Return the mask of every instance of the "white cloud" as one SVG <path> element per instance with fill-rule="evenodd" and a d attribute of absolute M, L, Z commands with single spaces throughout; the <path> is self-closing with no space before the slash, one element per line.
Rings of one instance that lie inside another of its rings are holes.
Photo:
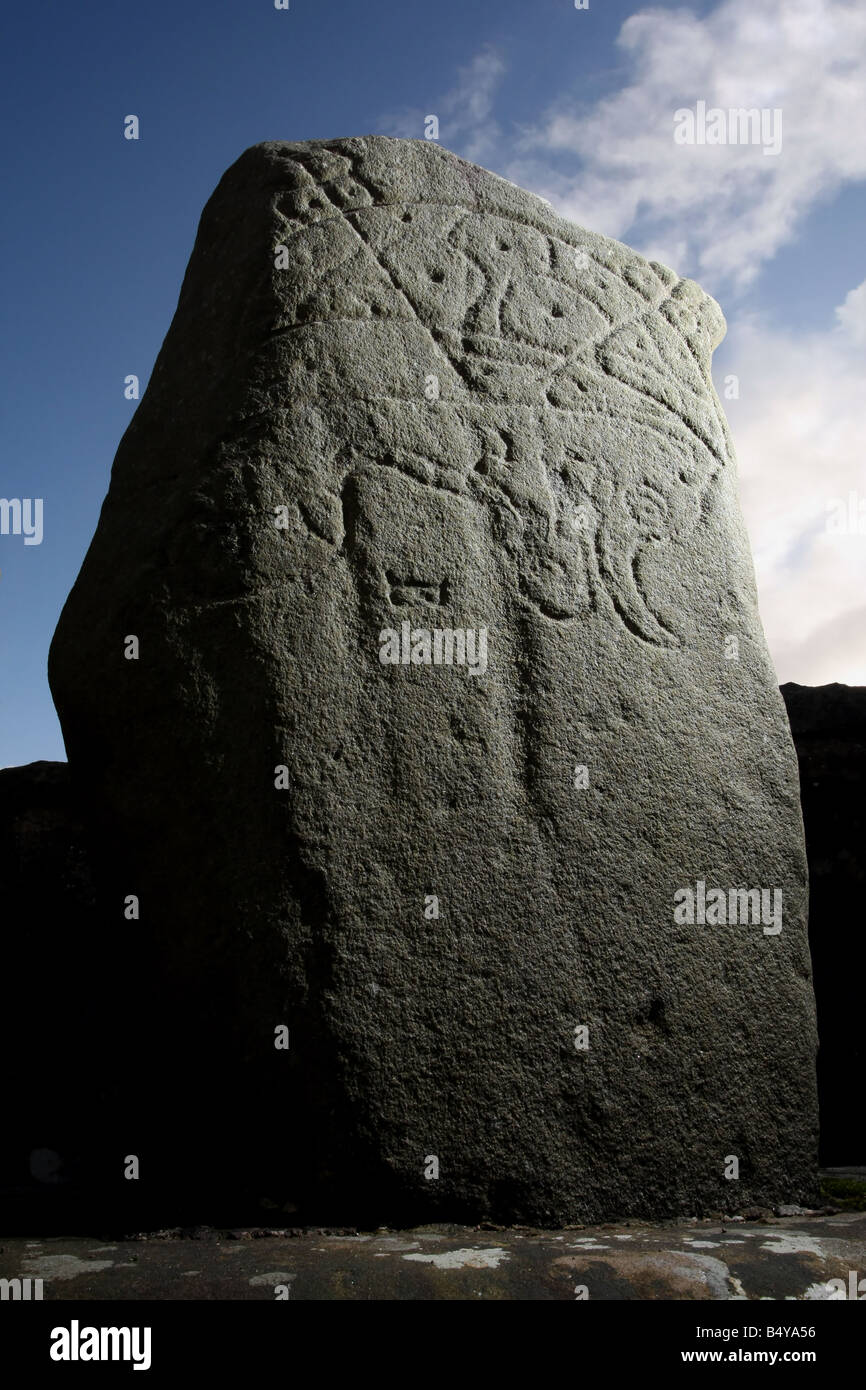
<path fill-rule="evenodd" d="M 536 127 L 525 130 L 507 175 L 543 194 L 564 215 L 596 231 L 623 239 L 635 225 L 641 229 L 637 248 L 699 278 L 711 291 L 728 282 L 742 289 L 778 249 L 793 238 L 806 213 L 848 181 L 866 176 L 866 142 L 862 135 L 864 72 L 866 68 L 866 6 L 834 0 L 741 0 L 728 0 L 702 18 L 684 10 L 643 10 L 626 20 L 617 38 L 632 71 L 630 83 L 592 106 L 582 106 L 571 93 L 559 97 Z M 700 99 L 709 107 L 782 109 L 782 146 L 778 155 L 765 155 L 760 144 L 678 145 L 673 140 L 675 110 L 694 107 Z M 579 161 L 572 174 L 561 169 L 569 154 Z"/>
<path fill-rule="evenodd" d="M 470 63 L 458 69 L 456 81 L 452 88 L 425 110 L 419 108 L 408 108 L 384 116 L 379 124 L 382 132 L 390 135 L 414 138 L 424 137 L 424 121 L 429 114 L 437 116 L 440 126 L 439 142 L 449 148 L 458 148 L 464 157 L 477 162 L 494 158 L 502 137 L 501 129 L 492 114 L 496 91 L 506 71 L 506 63 L 494 47 L 486 46 L 477 53 Z"/>
<path fill-rule="evenodd" d="M 843 304 L 836 309 L 836 314 L 840 327 L 858 347 L 866 347 L 866 280 L 847 295 Z"/>
<path fill-rule="evenodd" d="M 729 335 L 730 370 L 739 376 L 740 400 L 724 401 L 737 451 L 742 505 L 752 544 L 763 622 L 780 681 L 820 684 L 836 680 L 851 684 L 866 684 L 866 533 L 834 534 L 827 525 L 835 516 L 830 503 L 841 502 L 848 511 L 850 493 L 866 508 L 866 422 L 861 402 L 866 364 L 864 325 L 866 280 L 836 310 L 836 324 L 825 331 L 789 336 L 749 318 L 732 325 Z"/>
<path fill-rule="evenodd" d="M 463 137 L 463 144 L 469 158 L 476 159 L 495 148 L 501 133 L 491 114 L 496 90 L 506 70 L 506 65 L 495 49 L 487 47 L 477 54 L 470 64 L 459 70 L 457 82 L 441 103 L 440 125 L 442 140 L 447 144 L 452 132 L 458 137 Z"/>

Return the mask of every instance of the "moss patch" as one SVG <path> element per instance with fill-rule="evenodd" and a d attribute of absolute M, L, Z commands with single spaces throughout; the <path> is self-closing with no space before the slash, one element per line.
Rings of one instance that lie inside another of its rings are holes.
<path fill-rule="evenodd" d="M 845 1210 L 859 1211 L 866 1210 L 866 1180 L 851 1178 L 832 1178 L 822 1177 L 820 1184 L 822 1196 L 829 1202 Z"/>

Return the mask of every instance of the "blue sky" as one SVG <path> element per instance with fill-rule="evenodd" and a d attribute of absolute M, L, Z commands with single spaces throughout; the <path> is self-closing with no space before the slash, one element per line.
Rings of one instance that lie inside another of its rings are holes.
<path fill-rule="evenodd" d="M 276 11 L 271 0 L 181 0 L 125 6 L 98 2 L 76 7 L 58 4 L 8 9 L 4 27 L 2 277 L 3 304 L 0 498 L 44 498 L 43 543 L 26 547 L 21 535 L 0 535 L 0 766 L 66 756 L 44 673 L 50 637 L 97 522 L 115 450 L 136 403 L 124 400 L 123 378 L 136 372 L 143 389 L 174 310 L 201 209 L 224 170 L 252 143 L 380 132 L 420 137 L 426 113 L 440 116 L 440 143 L 544 195 L 563 213 L 695 276 L 722 304 L 730 330 L 715 359 L 717 387 L 734 373 L 740 395 L 724 401 L 734 434 L 766 632 L 781 680 L 866 682 L 866 534 L 827 529 L 834 499 L 866 500 L 862 398 L 866 357 L 866 135 L 862 126 L 866 67 L 866 7 L 837 0 L 736 0 L 685 7 L 592 0 L 585 11 L 569 0 L 364 0 L 290 0 L 289 11 Z M 782 110 L 783 148 L 767 157 L 759 147 L 677 147 L 672 137 L 675 110 L 706 104 Z M 123 139 L 123 119 L 132 112 L 141 118 L 140 140 Z"/>

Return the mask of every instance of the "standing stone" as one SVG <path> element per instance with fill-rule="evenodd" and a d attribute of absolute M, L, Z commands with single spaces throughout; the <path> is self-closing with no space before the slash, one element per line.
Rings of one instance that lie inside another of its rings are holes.
<path fill-rule="evenodd" d="M 727 427 L 710 380 L 710 357 L 725 328 L 718 306 L 691 281 L 558 217 L 546 202 L 430 143 L 378 138 L 254 146 L 227 172 L 205 209 L 173 323 L 117 458 L 97 531 L 54 638 L 49 670 L 72 764 L 86 781 L 104 852 L 102 894 L 129 955 L 122 986 L 130 991 L 130 1146 L 148 1180 L 178 1199 L 265 1201 L 299 1219 L 386 1223 L 441 1218 L 549 1223 L 722 1210 L 816 1198 L 815 1023 L 806 930 L 806 873 L 795 755 L 760 624 Z M 125 895 L 140 895 L 140 920 L 124 920 Z"/>

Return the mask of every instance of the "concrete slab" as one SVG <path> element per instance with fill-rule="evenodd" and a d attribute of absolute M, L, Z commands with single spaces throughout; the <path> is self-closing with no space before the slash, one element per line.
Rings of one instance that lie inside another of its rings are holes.
<path fill-rule="evenodd" d="M 440 1226 L 398 1232 L 296 1231 L 259 1230 L 158 1232 L 112 1242 L 88 1237 L 3 1240 L 0 1250 L 0 1279 L 41 1279 L 44 1301 L 93 1300 L 572 1300 L 771 1300 L 820 1301 L 856 1297 L 866 1298 L 866 1212 L 824 1211 L 747 1219 L 688 1220 L 675 1223 L 626 1223 L 551 1231 Z"/>

